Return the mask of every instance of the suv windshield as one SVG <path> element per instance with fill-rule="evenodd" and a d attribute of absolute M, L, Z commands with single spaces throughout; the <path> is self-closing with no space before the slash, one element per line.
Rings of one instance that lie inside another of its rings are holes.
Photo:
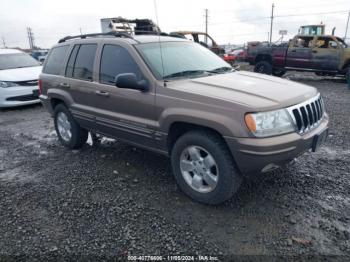
<path fill-rule="evenodd" d="M 0 70 L 11 69 L 19 68 L 28 67 L 40 66 L 40 63 L 33 58 L 27 54 L 23 53 L 17 53 L 13 54 L 4 54 L 0 55 Z"/>
<path fill-rule="evenodd" d="M 197 43 L 180 41 L 182 42 L 171 42 L 153 43 L 139 44 L 135 46 L 158 80 L 159 79 L 182 78 L 195 77 L 199 77 L 206 75 L 228 72 L 233 70 L 231 66 L 211 51 Z"/>

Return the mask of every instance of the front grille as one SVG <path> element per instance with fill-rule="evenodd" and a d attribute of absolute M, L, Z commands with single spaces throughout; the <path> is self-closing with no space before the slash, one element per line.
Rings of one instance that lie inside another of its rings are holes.
<path fill-rule="evenodd" d="M 305 102 L 288 108 L 288 110 L 294 121 L 298 129 L 299 133 L 304 133 L 309 131 L 318 126 L 323 117 L 325 112 L 324 109 L 324 103 L 319 93 L 317 96 Z"/>
<path fill-rule="evenodd" d="M 31 95 L 26 95 L 18 96 L 5 99 L 8 101 L 19 101 L 23 102 L 28 101 L 37 100 L 38 98 L 38 96 L 33 94 Z"/>

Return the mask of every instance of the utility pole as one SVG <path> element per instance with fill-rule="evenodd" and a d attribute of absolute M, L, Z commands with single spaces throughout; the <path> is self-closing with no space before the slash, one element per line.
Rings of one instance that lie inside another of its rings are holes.
<path fill-rule="evenodd" d="M 2 39 L 3 48 L 6 48 L 6 44 L 5 39 L 3 36 Z"/>
<path fill-rule="evenodd" d="M 346 28 L 345 32 L 344 41 L 346 40 L 347 36 L 348 29 L 350 17 L 350 12 L 349 10 L 348 16 Z"/>
<path fill-rule="evenodd" d="M 29 43 L 30 49 L 35 49 L 34 35 L 31 28 L 29 27 L 27 27 L 27 32 Z"/>
<path fill-rule="evenodd" d="M 207 45 L 207 41 L 208 27 L 208 9 L 205 9 L 205 33 L 206 33 L 205 38 L 205 42 Z"/>
<path fill-rule="evenodd" d="M 271 17 L 270 32 L 270 36 L 269 34 L 270 40 L 269 38 L 270 45 L 272 41 L 272 34 L 273 26 L 274 12 L 274 8 L 275 6 L 273 2 L 272 6 Z"/>
<path fill-rule="evenodd" d="M 80 35 L 82 35 L 82 29 L 80 28 L 79 27 Z"/>

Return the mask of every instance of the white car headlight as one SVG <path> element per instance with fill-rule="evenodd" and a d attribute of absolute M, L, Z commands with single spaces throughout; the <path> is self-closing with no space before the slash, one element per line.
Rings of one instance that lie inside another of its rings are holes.
<path fill-rule="evenodd" d="M 18 84 L 11 82 L 4 81 L 0 81 L 0 88 L 6 88 L 16 86 L 18 86 Z"/>
<path fill-rule="evenodd" d="M 290 115 L 286 109 L 280 109 L 280 110 L 265 112 L 254 113 L 246 114 L 245 119 L 246 124 L 248 128 L 255 136 L 260 137 L 265 137 L 283 134 L 292 132 L 296 130 L 296 127 Z"/>

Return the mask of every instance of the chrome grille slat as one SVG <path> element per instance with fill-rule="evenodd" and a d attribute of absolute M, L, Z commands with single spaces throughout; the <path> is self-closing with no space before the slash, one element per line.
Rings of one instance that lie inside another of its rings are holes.
<path fill-rule="evenodd" d="M 312 103 L 312 106 L 315 116 L 316 121 L 317 123 L 320 117 L 319 114 L 317 110 L 317 106 L 316 101 Z"/>
<path fill-rule="evenodd" d="M 298 132 L 301 134 L 305 133 L 316 127 L 320 123 L 324 116 L 325 111 L 324 110 L 324 103 L 319 93 L 317 96 L 308 100 L 304 102 L 288 108 L 287 109 L 289 113 L 293 119 L 298 129 Z"/>

